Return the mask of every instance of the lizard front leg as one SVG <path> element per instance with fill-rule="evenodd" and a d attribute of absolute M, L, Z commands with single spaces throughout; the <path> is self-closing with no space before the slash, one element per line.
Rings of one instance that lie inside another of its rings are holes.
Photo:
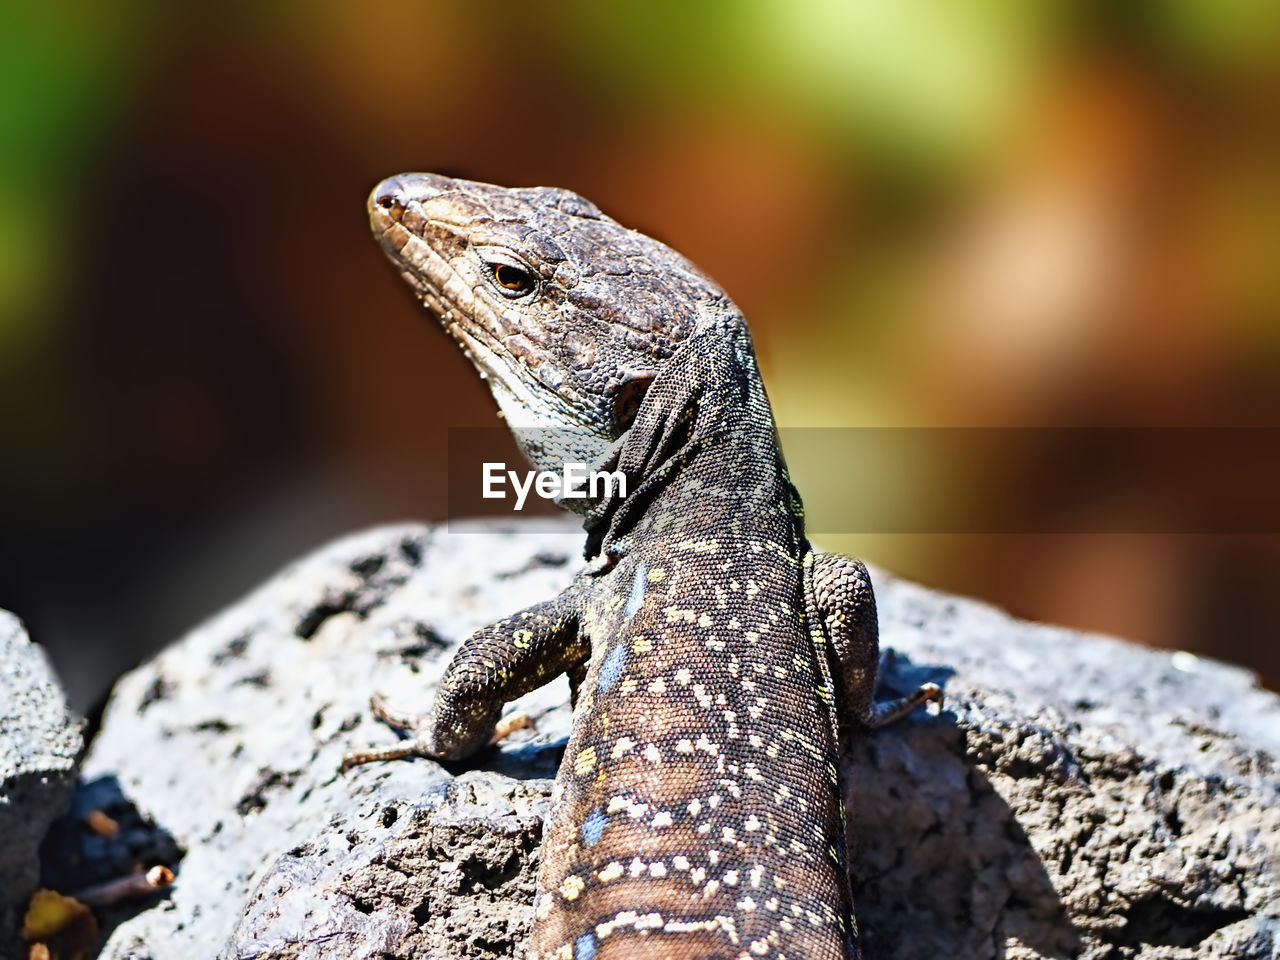
<path fill-rule="evenodd" d="M 351 753 L 342 760 L 342 770 L 371 761 L 417 756 L 461 761 L 492 742 L 505 704 L 551 681 L 563 672 L 577 677 L 590 653 L 589 642 L 579 634 L 579 597 L 576 587 L 571 587 L 552 600 L 537 604 L 476 632 L 463 643 L 441 679 L 431 711 L 416 718 L 394 717 L 378 697 L 374 699 L 373 710 L 381 719 L 396 728 L 412 732 L 412 737 L 391 747 Z"/>
<path fill-rule="evenodd" d="M 804 585 L 833 645 L 839 673 L 835 680 L 843 715 L 849 715 L 866 727 L 875 728 L 895 721 L 927 701 L 941 699 L 942 693 L 937 684 L 926 683 L 907 696 L 880 702 L 875 699 L 888 658 L 880 656 L 876 607 L 869 573 L 863 562 L 837 554 L 814 553 Z"/>

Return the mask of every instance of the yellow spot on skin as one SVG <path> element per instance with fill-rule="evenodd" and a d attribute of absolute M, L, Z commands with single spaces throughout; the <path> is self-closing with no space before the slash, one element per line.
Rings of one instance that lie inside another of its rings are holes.
<path fill-rule="evenodd" d="M 590 746 L 579 752 L 574 761 L 574 773 L 578 776 L 583 776 L 589 773 L 594 767 L 596 763 L 596 752 L 594 746 Z"/>
<path fill-rule="evenodd" d="M 535 911 L 538 920 L 546 919 L 554 908 L 554 904 L 551 897 L 547 896 L 539 899 L 536 911 Z"/>
<path fill-rule="evenodd" d="M 703 628 L 709 628 L 713 625 L 713 621 L 709 614 L 703 612 L 698 619 L 698 625 Z"/>
<path fill-rule="evenodd" d="M 683 668 L 678 669 L 674 676 L 675 681 L 683 686 L 687 686 L 692 679 L 691 671 L 687 668 Z"/>
<path fill-rule="evenodd" d="M 688 811 L 691 816 L 696 817 L 700 814 L 703 805 L 699 799 L 695 798 L 688 803 L 687 808 Z"/>
<path fill-rule="evenodd" d="M 565 878 L 561 884 L 559 889 L 562 897 L 566 900 L 571 902 L 576 899 L 585 887 L 585 882 L 579 877 L 574 874 Z"/>
<path fill-rule="evenodd" d="M 706 868 L 698 867 L 690 870 L 690 880 L 696 885 L 701 884 L 706 876 Z"/>
<path fill-rule="evenodd" d="M 637 654 L 644 654 L 650 652 L 653 648 L 653 642 L 651 638 L 643 636 L 638 636 L 633 640 L 632 645 L 633 651 Z"/>
<path fill-rule="evenodd" d="M 688 738 L 683 738 L 677 742 L 674 749 L 675 749 L 677 753 L 686 754 L 690 754 L 694 752 L 694 746 L 692 740 Z"/>
<path fill-rule="evenodd" d="M 629 695 L 635 692 L 638 687 L 638 681 L 633 678 L 628 678 L 621 681 L 619 688 L 620 692 L 625 695 Z"/>
<path fill-rule="evenodd" d="M 667 922 L 664 927 L 664 932 L 675 933 L 683 933 L 700 931 L 713 932 L 721 925 L 716 919 L 697 921 L 682 921 L 672 920 Z"/>
<path fill-rule="evenodd" d="M 695 553 L 701 553 L 714 552 L 719 549 L 718 541 L 714 540 L 702 541 L 696 541 L 691 539 L 682 542 L 679 546 Z"/>
<path fill-rule="evenodd" d="M 764 867 L 760 864 L 755 864 L 749 872 L 749 881 L 752 888 L 759 888 L 764 871 Z"/>
<path fill-rule="evenodd" d="M 658 879 L 664 878 L 667 874 L 667 868 L 662 862 L 654 862 L 649 865 L 649 872 L 652 877 Z"/>
<path fill-rule="evenodd" d="M 628 872 L 633 879 L 638 877 L 646 871 L 647 866 L 640 858 L 636 857 L 630 864 Z"/>
<path fill-rule="evenodd" d="M 708 881 L 704 889 L 704 896 L 709 897 L 714 896 L 719 889 L 721 884 L 719 880 L 713 879 Z"/>
<path fill-rule="evenodd" d="M 667 689 L 665 680 L 660 677 L 651 682 L 648 686 L 648 692 L 660 695 L 665 693 Z"/>
<path fill-rule="evenodd" d="M 650 582 L 659 582 L 665 578 L 666 574 L 665 569 L 661 568 L 653 568 L 647 572 L 646 579 Z"/>
<path fill-rule="evenodd" d="M 771 912 L 777 912 L 779 905 L 779 901 L 777 897 L 772 897 L 764 902 L 765 909 Z"/>
<path fill-rule="evenodd" d="M 651 824 L 654 828 L 664 828 L 672 825 L 674 821 L 670 812 L 665 810 L 657 813 L 652 819 Z"/>
<path fill-rule="evenodd" d="M 652 763 L 660 763 L 662 759 L 661 753 L 655 744 L 650 743 L 646 747 L 642 754 L 645 760 Z"/>
<path fill-rule="evenodd" d="M 615 861 L 610 863 L 597 874 L 598 879 L 603 883 L 607 883 L 617 879 L 623 876 L 625 871 L 621 863 Z"/>
<path fill-rule="evenodd" d="M 668 621 L 674 623 L 681 622 L 694 623 L 697 618 L 696 610 L 681 608 L 673 605 L 665 608 L 663 611 Z"/>
<path fill-rule="evenodd" d="M 533 635 L 532 631 L 524 629 L 513 632 L 513 644 L 516 648 L 526 650 L 530 648 L 532 643 Z"/>
<path fill-rule="evenodd" d="M 610 759 L 617 760 L 628 752 L 637 744 L 627 736 L 622 736 L 616 742 L 610 754 Z"/>
<path fill-rule="evenodd" d="M 747 912 L 751 912 L 755 910 L 756 904 L 754 900 L 750 896 L 740 899 L 735 905 L 738 909 Z"/>
<path fill-rule="evenodd" d="M 745 830 L 750 831 L 756 831 L 760 829 L 762 825 L 761 821 L 752 813 L 743 824 Z"/>
<path fill-rule="evenodd" d="M 724 883 L 729 886 L 736 886 L 739 880 L 739 871 L 735 870 L 725 872 L 723 879 Z"/>
<path fill-rule="evenodd" d="M 672 858 L 672 864 L 675 869 L 681 871 L 685 871 L 689 870 L 690 864 L 686 856 L 681 855 L 677 855 Z"/>

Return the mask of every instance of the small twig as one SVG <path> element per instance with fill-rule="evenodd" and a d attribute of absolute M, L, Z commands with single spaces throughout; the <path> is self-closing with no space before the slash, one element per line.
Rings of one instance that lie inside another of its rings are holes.
<path fill-rule="evenodd" d="M 170 869 L 162 865 L 157 865 L 144 872 L 136 873 L 84 889 L 71 895 L 76 899 L 91 907 L 107 906 L 124 900 L 151 895 L 169 886 L 174 881 L 174 874 Z"/>

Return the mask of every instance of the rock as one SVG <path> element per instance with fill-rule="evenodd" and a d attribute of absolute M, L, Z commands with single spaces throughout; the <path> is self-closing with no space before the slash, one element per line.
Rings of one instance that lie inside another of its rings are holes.
<path fill-rule="evenodd" d="M 29 641 L 20 621 L 11 614 L 0 610 L 0 956 L 18 950 L 16 940 L 26 902 L 39 882 L 40 868 L 38 849 L 51 823 L 65 812 L 75 785 L 78 760 L 83 748 L 82 721 L 70 711 L 64 694 L 41 648 Z"/>
<path fill-rule="evenodd" d="M 1275 763 L 1280 750 L 1280 698 L 1260 689 L 1247 671 L 1181 653 L 1170 654 L 1058 628 L 1018 621 L 993 608 L 880 575 L 876 579 L 884 643 L 925 666 L 898 671 L 904 688 L 946 670 L 947 713 L 865 738 L 854 751 L 856 836 L 861 842 L 853 885 L 870 957 L 948 958 L 1253 958 L 1274 960 L 1280 947 L 1280 790 Z"/>
<path fill-rule="evenodd" d="M 298 563 L 119 682 L 85 765 L 87 778 L 112 781 L 184 850 L 176 883 L 159 902 L 116 925 L 101 956 L 119 958 L 231 957 L 519 957 L 528 930 L 541 822 L 569 720 L 563 679 L 519 704 L 538 719 L 538 732 L 519 733 L 463 771 L 421 759 L 372 765 L 338 776 L 338 760 L 347 749 L 394 742 L 394 733 L 370 720 L 366 697 L 376 690 L 405 713 L 424 709 L 455 644 L 473 629 L 563 588 L 578 568 L 582 534 L 569 524 L 552 533 L 544 523 L 515 532 L 482 524 L 378 529 L 336 543 Z M 855 898 L 868 956 L 895 960 L 1273 958 L 1280 943 L 1280 698 L 1257 688 L 1250 674 L 1218 663 L 1016 620 L 990 607 L 876 574 L 883 639 L 899 656 L 889 679 L 902 690 L 929 678 L 946 686 L 947 707 L 859 739 L 848 757 Z"/>
<path fill-rule="evenodd" d="M 159 905 L 122 921 L 109 938 L 102 957 L 173 958 L 220 954 L 229 957 L 510 957 L 525 937 L 531 917 L 532 875 L 559 744 L 568 731 L 567 683 L 561 681 L 525 700 L 525 707 L 540 718 L 538 735 L 523 735 L 459 776 L 423 760 L 366 766 L 339 777 L 339 759 L 352 748 L 395 741 L 395 734 L 369 717 L 368 698 L 376 690 L 407 712 L 425 709 L 454 642 L 493 618 L 491 611 L 534 602 L 564 588 L 577 566 L 581 534 L 448 533 L 444 528 L 409 527 L 374 531 L 341 541 L 302 561 L 118 682 L 83 771 L 87 780 L 110 779 L 184 850 L 174 886 Z"/>

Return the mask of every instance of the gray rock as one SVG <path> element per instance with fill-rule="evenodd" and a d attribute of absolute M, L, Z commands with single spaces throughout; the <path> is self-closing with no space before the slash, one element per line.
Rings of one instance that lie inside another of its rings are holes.
<path fill-rule="evenodd" d="M 406 713 L 424 708 L 454 646 L 474 628 L 562 589 L 579 566 L 580 531 L 547 532 L 545 523 L 513 532 L 478 525 L 382 528 L 338 542 L 288 569 L 248 598 L 202 626 L 118 683 L 86 764 L 86 777 L 116 777 L 123 792 L 185 849 L 176 884 L 162 901 L 117 925 L 102 955 L 109 958 L 248 957 L 514 957 L 528 931 L 542 815 L 569 720 L 563 680 L 518 704 L 538 719 L 538 732 L 518 734 L 462 772 L 423 759 L 372 765 L 338 776 L 338 760 L 347 749 L 393 742 L 394 733 L 369 719 L 367 696 L 376 689 Z M 1213 662 L 1015 620 L 995 609 L 876 574 L 883 638 L 900 655 L 890 679 L 903 689 L 928 678 L 945 684 L 947 707 L 860 739 L 847 760 L 856 903 L 869 958 L 1034 959 L 1276 958 L 1280 938 L 1280 698 L 1258 689 L 1249 673 Z"/>
<path fill-rule="evenodd" d="M 64 694 L 42 649 L 29 640 L 20 621 L 8 612 L 0 611 L 0 956 L 17 949 L 16 939 L 26 901 L 37 885 L 40 873 L 38 849 L 52 822 L 66 810 L 76 781 L 77 762 L 83 747 L 82 720 L 70 711 Z"/>

